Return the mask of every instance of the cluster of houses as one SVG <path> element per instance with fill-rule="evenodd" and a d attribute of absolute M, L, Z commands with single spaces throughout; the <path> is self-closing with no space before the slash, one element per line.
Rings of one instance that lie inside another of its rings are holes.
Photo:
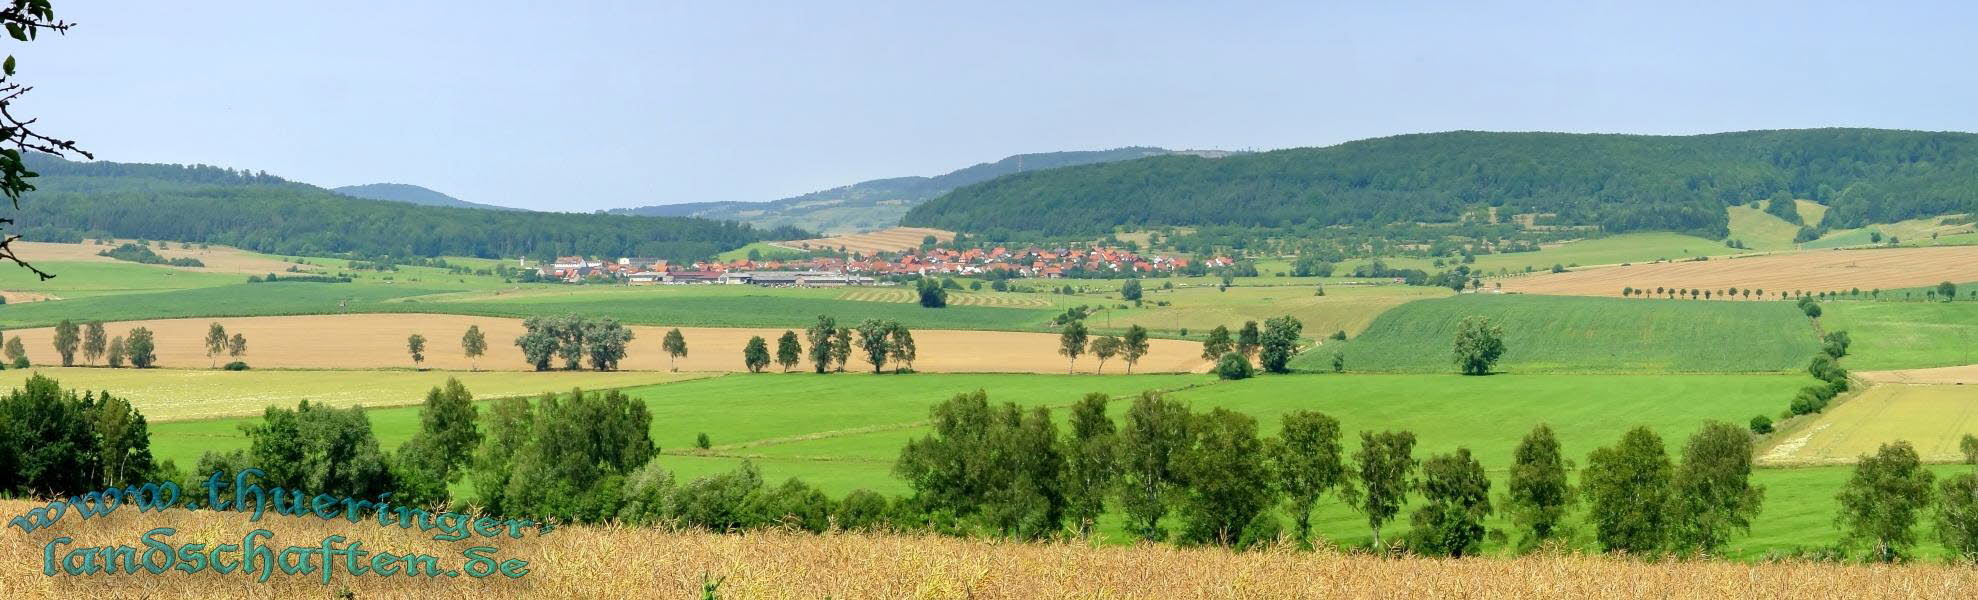
<path fill-rule="evenodd" d="M 875 284 L 877 277 L 911 275 L 936 276 L 981 276 L 995 274 L 1007 277 L 1059 278 L 1075 272 L 1131 272 L 1146 275 L 1176 271 L 1189 267 L 1190 259 L 1137 253 L 1113 248 L 1023 248 L 1015 251 L 999 246 L 992 249 L 937 249 L 905 253 L 893 259 L 816 257 L 794 260 L 697 261 L 690 264 L 674 264 L 662 259 L 624 257 L 613 260 L 598 260 L 575 256 L 561 257 L 536 269 L 542 279 L 576 282 L 597 278 L 634 285 L 707 283 L 821 287 Z M 1212 269 L 1234 264 L 1228 257 L 1207 258 L 1203 266 Z"/>

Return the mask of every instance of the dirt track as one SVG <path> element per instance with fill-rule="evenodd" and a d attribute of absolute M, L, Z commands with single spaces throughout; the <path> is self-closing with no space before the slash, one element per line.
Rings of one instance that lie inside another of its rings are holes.
<path fill-rule="evenodd" d="M 364 314 L 346 315 L 172 319 L 105 324 L 111 336 L 122 336 L 135 326 L 149 327 L 157 338 L 159 366 L 194 368 L 211 366 L 203 342 L 209 323 L 219 322 L 231 333 L 241 333 L 248 339 L 247 363 L 259 368 L 412 368 L 405 338 L 416 332 L 427 337 L 425 368 L 468 370 L 470 364 L 461 351 L 460 338 L 469 325 L 480 325 L 490 346 L 478 366 L 484 370 L 524 370 L 528 368 L 513 341 L 524 332 L 520 319 L 420 314 Z M 914 330 L 918 357 L 913 366 L 922 372 L 1064 372 L 1068 362 L 1056 353 L 1059 341 L 1055 334 L 940 330 Z M 750 336 L 763 336 L 772 350 L 784 330 L 682 327 L 690 354 L 676 363 L 680 371 L 743 371 L 742 350 Z M 1152 340 L 1150 354 L 1142 359 L 1135 372 L 1185 372 L 1205 369 L 1197 344 L 1173 340 Z M 667 327 L 633 326 L 635 337 L 623 370 L 667 370 L 669 358 L 660 346 Z M 51 327 L 5 332 L 4 336 L 21 336 L 29 357 L 37 364 L 57 364 Z M 1091 372 L 1097 364 L 1089 355 L 1078 361 L 1079 372 Z M 1117 358 L 1106 365 L 1106 373 L 1122 373 L 1125 367 Z M 855 355 L 847 369 L 870 369 Z"/>
<path fill-rule="evenodd" d="M 1762 289 L 1769 299 L 1777 299 L 1779 291 L 1831 291 L 1891 289 L 1932 285 L 1946 280 L 1959 283 L 1978 281 L 1978 246 L 1951 246 L 1945 247 L 1854 250 L 1828 250 L 1693 262 L 1638 264 L 1502 279 L 1503 289 L 1509 292 L 1568 295 L 1620 296 L 1624 287 L 1653 290 L 1659 287 L 1721 291 L 1729 287 Z"/>

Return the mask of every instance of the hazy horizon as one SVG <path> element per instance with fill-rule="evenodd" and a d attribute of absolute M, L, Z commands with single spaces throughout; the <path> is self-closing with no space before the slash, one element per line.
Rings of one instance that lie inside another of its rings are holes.
<path fill-rule="evenodd" d="M 205 9 L 57 1 L 56 14 L 78 25 L 71 33 L 7 47 L 20 60 L 19 79 L 36 88 L 17 109 L 47 133 L 76 140 L 103 161 L 211 164 L 259 170 L 326 187 L 376 183 L 421 185 L 474 203 L 572 211 L 703 201 L 766 201 L 878 178 L 938 174 L 1015 154 L 1154 145 L 1171 149 L 1260 150 L 1329 145 L 1372 137 L 1454 130 L 1685 134 L 1813 126 L 1978 131 L 1978 82 L 1960 75 L 1978 42 L 1960 31 L 1978 9 L 1955 3 L 1911 3 L 1893 8 L 1833 3 L 1614 7 L 1532 4 L 1327 6 L 1252 4 L 1242 9 L 1141 3 L 1011 4 L 988 6 L 749 4 L 693 6 L 600 1 L 577 8 L 523 2 L 301 5 L 227 2 Z"/>

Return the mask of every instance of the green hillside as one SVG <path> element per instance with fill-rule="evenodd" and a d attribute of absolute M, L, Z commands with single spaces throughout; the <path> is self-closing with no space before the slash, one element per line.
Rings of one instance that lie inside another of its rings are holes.
<path fill-rule="evenodd" d="M 1453 372 L 1452 346 L 1457 324 L 1468 316 L 1486 316 L 1503 328 L 1506 351 L 1496 370 L 1511 373 L 1558 372 L 1723 372 L 1786 371 L 1801 368 L 1817 349 L 1812 325 L 1792 304 L 1780 302 L 1727 302 L 1483 294 L 1410 302 L 1383 313 L 1358 337 L 1346 343 L 1311 349 L 1295 359 L 1294 368 L 1329 371 L 1332 352 L 1343 352 L 1348 371 Z"/>
<path fill-rule="evenodd" d="M 1171 156 L 1019 174 L 961 188 L 909 211 L 901 224 L 994 234 L 1103 235 L 1121 226 L 1204 226 L 1285 227 L 1368 226 L 1412 222 L 1453 223 L 1495 207 L 1499 214 L 1539 214 L 1538 225 L 1598 226 L 1607 232 L 1677 231 L 1721 239 L 1728 231 L 1727 206 L 1780 195 L 1811 200 L 1831 207 L 1817 225 L 1831 229 L 1969 211 L 1978 200 L 1968 191 L 1978 184 L 1978 134 L 1856 129 L 1818 129 L 1743 132 L 1691 136 L 1462 132 L 1408 135 L 1213 159 Z"/>

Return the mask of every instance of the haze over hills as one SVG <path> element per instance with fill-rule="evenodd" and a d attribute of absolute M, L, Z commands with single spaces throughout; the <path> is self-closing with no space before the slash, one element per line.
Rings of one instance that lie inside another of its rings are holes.
<path fill-rule="evenodd" d="M 434 190 L 416 185 L 393 183 L 374 183 L 331 188 L 335 192 L 354 197 L 378 200 L 402 202 L 420 205 L 501 210 L 524 210 L 514 208 L 464 201 Z"/>
<path fill-rule="evenodd" d="M 646 256 L 679 260 L 703 258 L 756 241 L 807 237 L 805 232 L 760 230 L 733 222 L 671 217 L 627 217 L 611 215 L 461 208 L 359 198 L 272 175 L 210 166 L 72 161 L 41 154 L 28 154 L 24 162 L 41 176 L 30 180 L 38 189 L 23 196 L 17 216 L 25 240 L 69 243 L 104 237 L 218 243 L 270 254 L 375 257 L 473 256 L 486 258 L 549 257 L 578 253 L 612 256 Z"/>
<path fill-rule="evenodd" d="M 1073 166 L 1181 154 L 1203 157 L 1219 157 L 1234 154 L 1226 151 L 1176 151 L 1153 147 L 1130 147 L 1107 150 L 1021 154 L 931 177 L 913 176 L 872 180 L 769 202 L 726 201 L 657 205 L 606 211 L 615 214 L 655 216 L 688 216 L 746 222 L 763 229 L 790 225 L 827 234 L 869 230 L 897 225 L 900 217 L 913 207 L 956 188 L 1006 175 Z"/>
<path fill-rule="evenodd" d="M 1831 208 L 1814 228 L 1842 228 L 1978 210 L 1978 134 L 1864 129 L 1806 129 L 1672 136 L 1458 131 L 1361 140 L 1328 147 L 1289 149 L 1207 160 L 1191 156 L 1166 156 L 1016 174 L 961 187 L 908 211 L 901 224 L 963 231 L 1055 236 L 1102 235 L 1124 225 L 1159 226 L 1315 227 L 1401 223 L 1450 223 L 1491 212 L 1538 215 L 1541 224 L 1598 226 L 1607 231 L 1676 231 L 1721 238 L 1728 232 L 1727 206 L 1780 197 L 1814 200 Z"/>

